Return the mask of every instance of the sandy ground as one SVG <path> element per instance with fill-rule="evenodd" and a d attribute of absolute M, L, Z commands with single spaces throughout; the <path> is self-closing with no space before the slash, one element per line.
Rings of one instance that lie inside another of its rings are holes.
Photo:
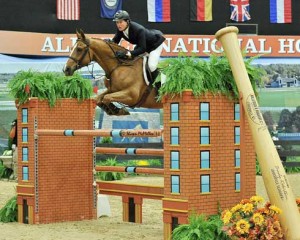
<path fill-rule="evenodd" d="M 109 199 L 112 215 L 111 217 L 102 217 L 96 220 L 83 221 L 79 222 L 68 222 L 52 224 L 29 225 L 14 223 L 0 223 L 0 240 L 78 240 L 134 240 L 158 240 L 163 239 L 162 208 L 161 201 L 144 199 L 143 210 L 143 224 L 126 223 L 122 221 L 122 205 L 120 197 L 113 196 L 109 196 Z M 2 180 L 0 183 L 0 209 L 4 206 L 7 200 L 16 194 L 16 182 Z M 137 177 L 135 178 L 126 178 L 121 181 L 132 182 L 155 185 L 163 185 L 163 177 Z M 296 197 L 300 197 L 300 174 L 289 174 L 288 178 Z M 257 175 L 257 195 L 263 196 L 266 200 L 268 199 L 262 178 Z"/>

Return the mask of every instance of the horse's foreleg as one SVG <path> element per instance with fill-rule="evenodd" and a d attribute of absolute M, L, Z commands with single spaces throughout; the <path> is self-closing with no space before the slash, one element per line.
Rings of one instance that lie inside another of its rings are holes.
<path fill-rule="evenodd" d="M 103 97 L 102 102 L 103 103 L 108 106 L 115 105 L 111 102 L 117 102 L 130 106 L 134 105 L 134 102 L 135 100 L 128 92 L 124 91 L 119 91 L 121 92 L 116 92 L 107 94 Z M 113 111 L 115 112 L 111 115 L 126 115 L 130 114 L 126 108 L 124 106 L 117 111 Z M 115 107 L 109 107 L 112 109 Z"/>
<path fill-rule="evenodd" d="M 109 93 L 109 92 L 107 89 L 105 90 L 100 94 L 95 97 L 95 98 L 97 105 L 101 104 L 105 95 Z"/>
<path fill-rule="evenodd" d="M 104 104 L 108 104 L 112 102 L 119 102 L 129 106 L 133 106 L 135 104 L 136 98 L 134 98 L 130 92 L 126 91 L 121 91 L 117 92 L 111 93 L 105 95 L 102 100 L 102 101 Z"/>
<path fill-rule="evenodd" d="M 125 107 L 119 108 L 115 106 L 112 102 L 121 102 L 125 104 L 122 98 L 118 99 L 116 98 L 111 98 L 111 95 L 119 95 L 114 93 L 109 93 L 108 89 L 107 91 L 106 89 L 105 91 L 95 97 L 96 102 L 97 106 L 98 106 L 102 109 L 109 115 L 128 115 L 130 114 L 126 108 Z M 122 93 L 121 96 L 122 97 Z M 114 100 L 115 99 L 117 100 Z"/>

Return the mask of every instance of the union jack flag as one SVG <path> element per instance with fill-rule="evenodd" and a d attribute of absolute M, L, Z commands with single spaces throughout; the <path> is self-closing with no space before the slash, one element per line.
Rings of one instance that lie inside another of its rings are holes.
<path fill-rule="evenodd" d="M 230 0 L 231 14 L 230 19 L 237 22 L 242 22 L 250 20 L 251 18 L 249 11 L 249 0 Z"/>

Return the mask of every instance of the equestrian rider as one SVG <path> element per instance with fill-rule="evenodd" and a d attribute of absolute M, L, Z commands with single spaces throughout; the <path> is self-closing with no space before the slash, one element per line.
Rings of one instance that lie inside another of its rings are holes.
<path fill-rule="evenodd" d="M 139 24 L 135 22 L 131 21 L 130 17 L 127 11 L 119 10 L 114 16 L 113 22 L 115 20 L 117 27 L 117 32 L 113 38 L 112 41 L 118 44 L 122 38 L 131 43 L 132 44 L 136 45 L 132 51 L 117 51 L 116 55 L 120 58 L 125 59 L 130 59 L 142 54 L 147 53 L 149 54 L 148 62 L 148 66 L 151 74 L 152 81 L 154 81 L 158 74 L 157 67 L 162 50 L 162 44 L 165 39 L 163 36 L 161 31 L 157 30 L 148 29 Z"/>

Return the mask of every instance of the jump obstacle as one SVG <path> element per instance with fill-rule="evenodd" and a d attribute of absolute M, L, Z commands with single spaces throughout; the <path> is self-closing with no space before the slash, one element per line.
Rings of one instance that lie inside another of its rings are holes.
<path fill-rule="evenodd" d="M 18 129 L 19 155 L 18 164 L 22 170 L 18 176 L 19 182 L 17 188 L 18 195 L 19 221 L 24 223 L 28 218 L 30 223 L 44 223 L 64 221 L 72 221 L 96 218 L 97 198 L 97 188 L 100 193 L 121 196 L 123 204 L 123 220 L 141 223 L 143 198 L 161 199 L 162 203 L 164 228 L 164 239 L 169 239 L 173 228 L 178 224 L 187 224 L 189 214 L 195 210 L 199 213 L 212 214 L 217 214 L 217 201 L 223 209 L 232 206 L 241 199 L 255 195 L 255 154 L 249 129 L 244 117 L 244 110 L 241 106 L 239 110 L 240 119 L 234 120 L 236 104 L 225 97 L 218 97 L 208 94 L 200 98 L 195 98 L 189 93 L 170 99 L 165 99 L 164 108 L 164 130 L 94 130 L 94 106 L 90 101 L 79 105 L 76 100 L 67 100 L 51 110 L 47 103 L 32 99 L 28 103 L 18 107 L 18 120 L 22 123 Z M 155 155 L 164 157 L 164 169 L 159 169 L 136 167 L 95 166 L 96 153 L 117 154 Z M 104 148 L 96 147 L 94 136 L 143 137 L 160 137 L 164 136 L 164 149 Z M 164 175 L 164 187 L 112 182 L 95 181 L 94 173 L 98 171 L 115 171 Z M 210 104 L 210 120 L 203 121 L 199 118 L 201 103 Z M 172 120 L 172 104 L 178 105 L 179 120 Z M 208 133 L 209 143 L 201 143 L 202 139 L 201 133 Z M 210 165 L 201 166 L 204 159 Z M 234 129 L 238 129 L 240 134 L 236 136 Z M 25 172 L 28 171 L 28 178 L 24 180 Z M 240 160 L 240 167 L 235 164 Z"/>
<path fill-rule="evenodd" d="M 102 137 L 157 137 L 162 136 L 162 130 L 155 130 L 151 129 L 143 130 L 136 130 L 128 129 L 124 130 L 120 129 L 116 129 L 114 130 L 36 130 L 36 134 L 39 136 L 90 136 L 97 137 L 95 136 Z"/>

